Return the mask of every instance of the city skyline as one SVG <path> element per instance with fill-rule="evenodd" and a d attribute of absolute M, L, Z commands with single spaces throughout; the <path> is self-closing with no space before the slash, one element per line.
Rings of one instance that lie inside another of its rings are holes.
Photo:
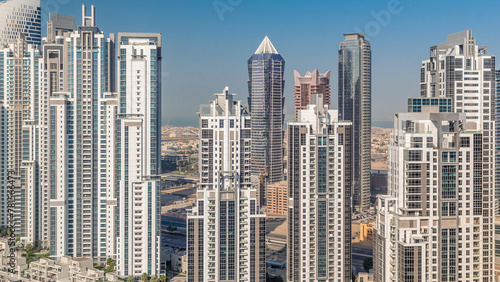
<path fill-rule="evenodd" d="M 25 245 L 48 250 L 48 257 L 60 260 L 64 257 L 92 257 L 95 264 L 103 264 L 114 258 L 117 274 L 122 276 L 148 274 L 157 276 L 160 272 L 160 209 L 161 135 L 160 122 L 161 84 L 158 78 L 161 71 L 161 33 L 105 33 L 97 26 L 96 7 L 81 5 L 81 24 L 77 24 L 75 16 L 52 14 L 45 26 L 48 30 L 41 46 L 33 43 L 27 34 L 19 33 L 0 50 L 0 102 L 1 110 L 0 129 L 2 140 L 2 173 L 0 225 L 3 231 L 8 229 Z M 0 11 L 16 18 L 24 12 L 9 11 L 9 6 L 0 5 Z M 38 22 L 30 26 L 36 30 L 42 25 Z M 20 10 L 28 7 L 20 1 Z M 116 60 L 115 52 L 121 55 Z"/>
<path fill-rule="evenodd" d="M 384 120 L 386 124 L 392 125 L 392 115 L 383 109 L 388 107 L 397 111 L 405 111 L 407 96 L 418 96 L 418 70 L 412 68 L 428 55 L 427 48 L 435 42 L 444 42 L 445 35 L 472 28 L 481 45 L 490 46 L 489 53 L 500 54 L 500 38 L 489 36 L 494 30 L 490 23 L 495 21 L 493 13 L 482 13 L 479 7 L 453 4 L 449 1 L 438 2 L 434 10 L 447 10 L 447 17 L 439 17 L 436 12 L 429 12 L 425 3 L 413 1 L 392 1 L 362 1 L 357 5 L 341 2 L 304 4 L 297 1 L 274 1 L 270 3 L 262 1 L 232 1 L 240 4 L 223 13 L 222 22 L 212 1 L 162 1 L 150 6 L 144 6 L 121 10 L 123 17 L 135 18 L 140 21 L 117 21 L 112 17 L 100 17 L 98 24 L 104 31 L 127 30 L 134 32 L 149 31 L 153 25 L 156 32 L 160 32 L 173 43 L 164 46 L 166 56 L 163 61 L 163 84 L 168 86 L 163 103 L 162 125 L 184 125 L 197 126 L 196 108 L 191 101 L 208 102 L 203 93 L 220 91 L 220 85 L 230 85 L 237 98 L 243 101 L 248 94 L 246 61 L 251 53 L 255 51 L 255 44 L 267 35 L 287 61 L 285 77 L 285 122 L 292 121 L 294 116 L 293 95 L 293 69 L 303 73 L 316 68 L 320 70 L 331 70 L 332 109 L 337 109 L 337 56 L 335 52 L 343 38 L 343 33 L 354 32 L 365 32 L 373 47 L 373 69 L 379 71 L 373 74 L 373 121 Z M 57 0 L 56 10 L 53 6 L 42 7 L 44 17 L 49 12 L 74 15 L 80 15 L 79 4 Z M 300 21 L 282 16 L 275 18 L 271 16 L 271 10 L 280 9 L 285 13 L 307 12 Z M 101 14 L 113 13 L 115 8 L 112 3 L 104 2 L 97 3 L 85 0 L 84 4 L 96 4 Z M 390 20 L 379 22 L 374 14 L 387 15 L 383 10 L 390 14 Z M 399 3 L 396 13 L 390 13 L 388 8 L 389 3 Z M 253 25 L 252 16 L 258 12 L 263 21 Z M 136 6 L 136 2 L 122 1 L 121 6 L 131 5 Z M 490 2 L 491 8 L 500 7 L 500 3 Z M 482 17 L 471 16 L 471 11 L 477 11 Z M 201 82 L 197 84 L 189 83 L 194 78 Z M 271 8 L 263 10 L 259 8 L 264 4 Z M 410 93 L 402 95 L 403 89 L 409 89 Z M 371 31 L 365 28 L 378 25 Z M 300 33 L 301 41 L 295 40 Z M 182 100 L 178 98 L 180 92 L 183 96 Z M 221 0 L 215 3 L 229 3 Z"/>
<path fill-rule="evenodd" d="M 92 1 L 76 4 L 66 0 L 53 0 L 39 8 L 40 0 L 0 0 L 0 169 L 0 277 L 47 281 L 133 281 L 269 281 L 349 281 L 495 281 L 500 279 L 500 225 L 500 70 L 496 63 L 495 49 L 500 50 L 500 40 L 495 37 L 490 13 L 472 20 L 466 5 L 435 4 L 442 13 L 430 14 L 425 4 L 404 0 L 346 2 L 300 5 L 299 1 L 275 2 L 232 0 L 157 1 L 146 7 L 122 0 L 123 10 L 107 2 L 94 6 Z M 172 128 L 172 124 L 196 126 Z"/>

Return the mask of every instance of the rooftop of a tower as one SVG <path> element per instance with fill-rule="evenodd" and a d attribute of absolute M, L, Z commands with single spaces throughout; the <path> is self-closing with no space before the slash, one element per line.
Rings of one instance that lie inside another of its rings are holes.
<path fill-rule="evenodd" d="M 256 51 L 255 54 L 278 54 L 278 52 L 273 45 L 267 36 L 266 36 Z"/>

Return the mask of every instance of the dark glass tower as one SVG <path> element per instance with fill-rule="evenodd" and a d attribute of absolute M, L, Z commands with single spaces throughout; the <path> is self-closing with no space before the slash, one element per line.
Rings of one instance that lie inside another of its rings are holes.
<path fill-rule="evenodd" d="M 253 56 L 248 60 L 249 78 L 248 84 L 249 88 L 249 104 L 251 113 L 252 131 L 252 174 L 255 179 L 264 179 L 264 183 L 275 183 L 283 180 L 283 132 L 284 78 L 283 80 L 285 62 L 266 36 Z M 265 205 L 265 185 L 261 185 L 260 192 L 259 190 L 261 205 Z"/>
<path fill-rule="evenodd" d="M 364 35 L 359 33 L 349 33 L 344 35 L 346 39 L 340 44 L 339 55 L 339 120 L 352 121 L 353 132 L 353 206 L 355 210 L 360 211 L 369 209 L 370 205 L 370 181 L 371 159 L 371 49 L 369 41 L 365 40 Z"/>

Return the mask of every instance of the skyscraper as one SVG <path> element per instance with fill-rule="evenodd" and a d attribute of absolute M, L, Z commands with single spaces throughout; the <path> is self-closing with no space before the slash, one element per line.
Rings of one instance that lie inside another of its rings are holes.
<path fill-rule="evenodd" d="M 448 35 L 447 41 L 430 48 L 430 57 L 422 61 L 421 72 L 421 97 L 448 97 L 452 99 L 453 112 L 466 113 L 467 122 L 476 129 L 484 133 L 484 169 L 482 173 L 484 178 L 483 189 L 485 197 L 483 204 L 492 208 L 495 202 L 491 197 L 495 197 L 495 189 L 497 197 L 496 201 L 500 200 L 500 185 L 497 183 L 495 188 L 495 167 L 495 95 L 496 91 L 495 84 L 495 56 L 487 55 L 487 46 L 476 46 L 476 40 L 472 36 L 471 29 Z M 500 213 L 499 206 L 495 212 Z"/>
<path fill-rule="evenodd" d="M 48 25 L 48 34 L 43 49 L 43 67 L 42 72 L 44 79 L 41 86 L 41 120 L 44 121 L 41 137 L 41 179 L 43 219 L 49 222 L 43 228 L 42 240 L 47 240 L 52 256 L 93 257 L 97 263 L 116 253 L 113 242 L 116 238 L 115 225 L 116 212 L 115 173 L 115 142 L 114 129 L 119 97 L 111 92 L 114 90 L 114 34 L 108 38 L 95 25 L 95 10 L 92 6 L 90 17 L 86 15 L 86 9 L 83 5 L 82 25 L 73 31 L 74 23 L 68 23 L 71 17 L 54 17 Z"/>
<path fill-rule="evenodd" d="M 328 106 L 323 103 L 323 94 L 313 94 L 310 105 L 304 110 L 300 110 L 297 121 L 288 123 L 288 178 L 289 188 L 288 192 L 289 204 L 288 212 L 287 259 L 287 281 L 351 281 L 351 207 L 352 175 L 352 131 L 351 122 L 338 121 L 338 110 L 328 110 Z"/>
<path fill-rule="evenodd" d="M 498 217 L 500 214 L 500 69 L 496 69 L 495 72 L 495 139 L 495 198 L 495 212 Z"/>
<path fill-rule="evenodd" d="M 465 113 L 440 113 L 424 109 L 419 113 L 399 113 L 395 114 L 393 131 L 389 148 L 388 187 L 388 195 L 381 196 L 377 201 L 377 221 L 375 229 L 374 262 L 375 281 L 491 281 L 493 261 L 491 245 L 492 229 L 488 230 L 491 208 L 483 208 L 481 204 L 481 178 L 483 134 L 475 129 L 468 130 Z"/>
<path fill-rule="evenodd" d="M 389 148 L 388 185 L 389 195 L 380 197 L 377 204 L 377 222 L 375 230 L 374 263 L 375 281 L 457 281 L 493 281 L 494 249 L 493 243 L 495 155 L 494 150 L 494 127 L 495 57 L 487 54 L 486 46 L 477 46 L 470 30 L 449 35 L 447 42 L 430 47 L 430 57 L 421 63 L 421 98 L 410 99 L 412 113 L 400 113 L 395 115 L 394 127 Z"/>
<path fill-rule="evenodd" d="M 52 94 L 67 91 L 69 82 L 68 80 L 69 74 L 63 66 L 69 64 L 64 58 L 64 38 L 70 37 L 70 33 L 74 33 L 77 29 L 74 16 L 67 16 L 51 14 L 48 23 L 47 36 L 44 40 L 42 52 L 43 58 L 40 60 L 44 63 L 40 66 L 41 76 L 45 78 L 40 81 L 39 110 L 39 114 L 37 126 L 39 127 L 39 140 L 37 146 L 39 151 L 38 158 L 37 157 L 40 169 L 39 174 L 39 200 L 38 204 L 40 212 L 38 218 L 39 224 L 38 241 L 41 246 L 49 248 L 50 244 L 50 221 L 54 219 L 49 216 L 50 212 L 49 206 L 52 195 L 49 190 L 49 183 L 55 184 L 51 179 L 52 176 L 48 173 L 50 153 L 48 149 L 49 143 L 49 101 Z"/>
<path fill-rule="evenodd" d="M 0 162 L 2 176 L 0 180 L 1 188 L 0 226 L 6 227 L 8 223 L 15 228 L 14 232 L 26 242 L 35 242 L 36 234 L 40 225 L 38 217 L 40 213 L 38 202 L 39 189 L 38 184 L 38 163 L 36 158 L 38 154 L 37 142 L 39 133 L 37 128 L 39 109 L 39 87 L 40 79 L 39 72 L 41 53 L 38 46 L 26 43 L 24 34 L 21 34 L 18 39 L 12 40 L 13 43 L 6 44 L 4 48 L 0 48 L 0 130 L 3 141 L 0 146 L 3 157 Z M 15 184 L 16 192 L 9 200 L 7 181 L 8 174 L 21 181 Z M 16 210 L 14 217 L 10 217 L 8 208 L 13 206 Z M 10 203 L 15 198 L 15 204 Z"/>
<path fill-rule="evenodd" d="M 311 102 L 312 94 L 321 93 L 324 95 L 324 102 L 326 105 L 330 105 L 330 70 L 323 74 L 320 74 L 316 68 L 312 73 L 308 71 L 304 76 L 300 76 L 298 71 L 294 70 L 294 76 L 295 80 L 294 91 L 295 119 L 299 118 L 298 117 L 298 111 L 306 108 Z"/>
<path fill-rule="evenodd" d="M 251 114 L 252 128 L 252 175 L 256 178 L 260 178 L 264 174 L 267 183 L 275 183 L 283 180 L 283 133 L 284 117 L 283 113 L 284 99 L 284 73 L 285 61 L 274 47 L 268 37 L 266 36 L 254 54 L 248 61 L 249 79 L 248 83 L 249 91 L 249 105 Z M 265 185 L 262 185 L 259 190 L 259 197 L 262 205 L 265 205 Z"/>
<path fill-rule="evenodd" d="M 118 228 L 117 245 L 117 274 L 124 276 L 132 275 L 139 276 L 143 273 L 154 275 L 159 274 L 160 256 L 160 218 L 161 214 L 159 177 L 160 167 L 160 140 L 161 136 L 160 125 L 161 85 L 160 81 L 161 65 L 161 35 L 144 33 L 118 33 L 120 104 L 120 112 L 117 123 L 117 179 L 118 217 L 117 224 Z"/>
<path fill-rule="evenodd" d="M 366 210 L 370 207 L 370 183 L 371 161 L 371 51 L 370 42 L 365 39 L 363 34 L 357 33 L 344 34 L 345 40 L 340 44 L 339 55 L 339 120 L 352 121 L 353 125 L 353 193 L 353 203 L 354 209 L 359 211 Z"/>
<path fill-rule="evenodd" d="M 0 48 L 5 44 L 13 43 L 22 33 L 25 37 L 25 39 L 28 44 L 41 45 L 41 15 L 40 0 L 7 0 L 0 2 L 0 14 L 2 14 L 2 18 L 0 20 Z"/>
<path fill-rule="evenodd" d="M 257 189 L 251 184 L 251 118 L 247 108 L 234 100 L 227 87 L 208 105 L 200 105 L 200 135 L 199 160 L 200 182 L 197 191 L 197 202 L 188 218 L 187 242 L 188 254 L 188 281 L 266 281 L 265 244 L 265 215 L 260 212 Z"/>

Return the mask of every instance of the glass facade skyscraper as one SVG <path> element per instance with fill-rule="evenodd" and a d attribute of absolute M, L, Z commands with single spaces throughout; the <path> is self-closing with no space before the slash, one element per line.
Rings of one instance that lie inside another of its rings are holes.
<path fill-rule="evenodd" d="M 249 105 L 251 114 L 252 126 L 252 175 L 255 177 L 261 177 L 262 173 L 266 175 L 267 183 L 274 183 L 283 180 L 283 126 L 284 118 L 283 114 L 284 96 L 284 73 L 285 61 L 266 36 L 255 53 L 248 61 L 249 81 L 248 80 L 249 94 Z M 261 205 L 265 204 L 265 185 L 259 190 Z"/>
<path fill-rule="evenodd" d="M 41 45 L 41 13 L 40 0 L 8 0 L 0 2 L 0 15 L 3 15 L 0 19 L 0 45 L 12 43 L 22 34 L 25 36 L 25 39 L 28 44 Z"/>
<path fill-rule="evenodd" d="M 338 87 L 339 99 L 339 120 L 353 121 L 353 169 L 354 173 L 353 180 L 353 208 L 358 211 L 370 209 L 370 183 L 371 161 L 371 51 L 370 42 L 365 39 L 363 34 L 357 33 L 344 34 L 345 40 L 340 44 L 339 55 L 339 83 Z"/>

